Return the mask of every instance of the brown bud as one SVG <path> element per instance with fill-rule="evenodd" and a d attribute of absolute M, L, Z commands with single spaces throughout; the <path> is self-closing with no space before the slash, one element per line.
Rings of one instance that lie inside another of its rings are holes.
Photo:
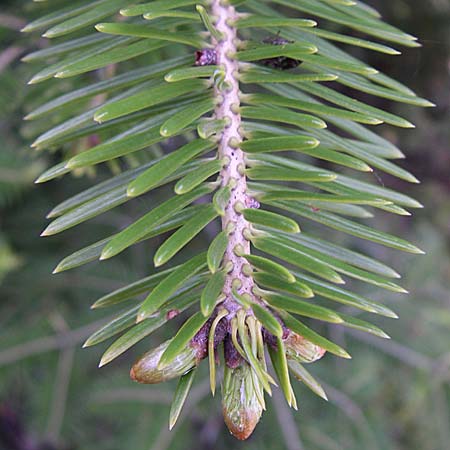
<path fill-rule="evenodd" d="M 300 60 L 283 56 L 270 58 L 257 61 L 257 62 L 263 65 L 270 67 L 274 69 L 283 70 L 288 70 L 293 69 L 297 67 L 302 63 Z M 268 37 L 261 41 L 265 44 L 275 45 L 279 45 L 283 46 L 287 44 L 293 44 L 295 41 L 288 40 L 279 36 L 274 37 Z"/>
<path fill-rule="evenodd" d="M 140 383 L 151 384 L 155 384 L 179 377 L 186 373 L 198 364 L 199 360 L 197 357 L 197 349 L 190 345 L 186 346 L 180 354 L 168 365 L 161 369 L 157 368 L 162 355 L 166 349 L 170 341 L 167 341 L 156 348 L 146 353 L 135 363 L 131 369 L 130 374 L 131 379 Z"/>
<path fill-rule="evenodd" d="M 326 351 L 319 346 L 314 344 L 300 335 L 291 331 L 290 331 L 286 338 L 283 339 L 286 351 L 286 357 L 289 359 L 296 360 L 301 363 L 311 363 L 319 359 L 324 355 Z"/>
<path fill-rule="evenodd" d="M 257 397 L 263 396 L 263 389 L 257 377 L 253 374 L 250 366 L 245 361 L 241 365 L 233 369 L 225 366 L 224 371 L 224 378 L 222 386 L 222 403 L 224 420 L 231 434 L 240 440 L 246 440 L 253 432 L 262 415 L 263 407 Z M 256 395 L 256 389 L 260 391 Z"/>

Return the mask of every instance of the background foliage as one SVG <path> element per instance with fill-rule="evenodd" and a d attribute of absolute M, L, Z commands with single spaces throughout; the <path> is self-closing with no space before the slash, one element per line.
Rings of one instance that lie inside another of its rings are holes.
<path fill-rule="evenodd" d="M 403 284 L 412 292 L 409 297 L 369 291 L 374 299 L 386 302 L 400 314 L 401 321 L 377 320 L 393 338 L 390 342 L 347 331 L 332 336 L 333 340 L 345 346 L 354 357 L 351 362 L 326 357 L 311 370 L 325 383 L 331 404 L 327 405 L 300 386 L 296 386 L 301 412 L 292 414 L 284 405 L 284 400 L 276 396 L 251 440 L 243 445 L 231 440 L 222 423 L 219 402 L 209 398 L 207 381 L 198 384 L 193 394 L 191 414 L 170 435 L 166 430 L 168 407 L 174 386 L 165 385 L 158 389 L 131 385 L 127 372 L 134 355 L 125 355 L 99 373 L 97 363 L 101 349 L 80 350 L 80 344 L 97 326 L 99 315 L 89 311 L 89 306 L 96 297 L 146 274 L 145 247 L 140 246 L 106 265 L 97 265 L 55 276 L 49 274 L 61 256 L 83 246 L 82 232 L 88 231 L 92 242 L 128 222 L 129 215 L 136 216 L 135 205 L 99 217 L 92 223 L 49 240 L 36 239 L 45 224 L 44 217 L 49 207 L 90 185 L 90 180 L 73 178 L 31 189 L 31 182 L 43 166 L 53 162 L 31 157 L 26 145 L 28 129 L 21 125 L 24 84 L 30 76 L 29 69 L 19 64 L 19 58 L 29 47 L 28 39 L 16 31 L 22 24 L 21 2 L 6 2 L 0 18 L 0 127 L 2 139 L 0 158 L 0 278 L 1 282 L 0 329 L 0 449 L 87 449 L 93 446 L 102 449 L 129 448 L 140 449 L 215 448 L 280 448 L 280 441 L 288 449 L 387 449 L 444 450 L 448 448 L 450 415 L 449 364 L 450 299 L 448 295 L 450 267 L 448 219 L 450 204 L 448 197 L 448 126 L 450 99 L 448 84 L 450 6 L 446 1 L 409 2 L 380 0 L 371 3 L 382 11 L 389 22 L 418 35 L 424 45 L 422 50 L 405 50 L 403 57 L 383 59 L 372 54 L 369 62 L 438 104 L 438 108 L 422 110 L 396 105 L 396 113 L 409 117 L 419 128 L 413 132 L 386 129 L 387 137 L 402 146 L 408 156 L 406 168 L 414 172 L 423 182 L 413 187 L 397 182 L 428 207 L 416 213 L 414 221 L 390 215 L 390 223 L 378 225 L 421 245 L 427 252 L 426 257 L 414 258 L 377 248 L 380 257 L 407 274 Z M 164 329 L 152 342 L 159 342 L 171 335 L 171 330 Z M 379 183 L 388 182 L 388 177 L 382 174 Z M 387 107 L 386 101 L 379 99 L 380 106 Z M 147 208 L 143 199 L 138 208 Z M 148 342 L 139 349 L 147 350 Z"/>

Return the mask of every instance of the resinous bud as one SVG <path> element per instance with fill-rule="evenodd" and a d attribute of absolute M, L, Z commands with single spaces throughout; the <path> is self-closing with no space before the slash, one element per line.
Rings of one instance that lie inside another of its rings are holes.
<path fill-rule="evenodd" d="M 173 361 L 162 369 L 158 369 L 158 365 L 163 354 L 170 342 L 169 340 L 152 350 L 146 353 L 135 363 L 131 369 L 130 374 L 131 379 L 137 382 L 147 384 L 154 384 L 170 380 L 182 376 L 196 366 L 197 366 L 200 360 L 198 357 L 198 350 L 195 346 L 187 345 L 177 356 Z"/>
<path fill-rule="evenodd" d="M 245 361 L 237 367 L 232 369 L 225 365 L 224 372 L 224 378 L 222 386 L 222 403 L 224 420 L 231 434 L 239 440 L 245 440 L 252 434 L 261 417 L 263 410 L 263 406 L 258 398 L 263 394 L 263 389 L 259 381 L 256 376 L 252 375 L 252 369 Z"/>
<path fill-rule="evenodd" d="M 289 331 L 289 334 L 283 340 L 286 351 L 286 356 L 288 359 L 295 360 L 301 363 L 311 363 L 318 360 L 323 357 L 326 351 L 321 347 L 315 344 L 296 333 Z"/>

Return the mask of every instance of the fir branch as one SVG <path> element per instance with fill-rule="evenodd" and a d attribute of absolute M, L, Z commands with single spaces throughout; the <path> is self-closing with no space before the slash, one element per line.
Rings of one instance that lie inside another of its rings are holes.
<path fill-rule="evenodd" d="M 228 242 L 224 258 L 225 262 L 231 263 L 231 269 L 227 275 L 223 291 L 226 298 L 223 305 L 230 312 L 230 320 L 240 307 L 233 298 L 233 282 L 240 284 L 239 293 L 252 295 L 254 284 L 252 277 L 245 275 L 243 268 L 247 262 L 243 256 L 235 254 L 235 247 L 241 247 L 245 253 L 250 253 L 250 243 L 245 236 L 245 232 L 250 229 L 250 224 L 238 210 L 239 205 L 250 205 L 254 201 L 247 192 L 247 182 L 245 173 L 246 165 L 244 152 L 240 147 L 241 142 L 240 89 L 238 78 L 239 68 L 238 62 L 233 56 L 237 50 L 237 29 L 228 25 L 237 19 L 235 8 L 218 0 L 214 0 L 211 7 L 212 14 L 217 17 L 216 28 L 222 34 L 223 38 L 220 42 L 213 38 L 213 44 L 217 54 L 218 63 L 224 66 L 226 87 L 221 90 L 216 86 L 215 94 L 222 98 L 222 102 L 216 107 L 215 114 L 218 119 L 228 119 L 229 123 L 220 136 L 218 143 L 218 151 L 221 158 L 226 158 L 228 163 L 221 171 L 222 186 L 231 188 L 231 194 L 230 199 L 224 209 L 224 214 L 222 218 L 222 229 L 228 232 Z"/>

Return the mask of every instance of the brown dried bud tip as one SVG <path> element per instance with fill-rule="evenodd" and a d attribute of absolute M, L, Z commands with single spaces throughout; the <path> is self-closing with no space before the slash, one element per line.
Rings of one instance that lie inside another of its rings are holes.
<path fill-rule="evenodd" d="M 278 56 L 280 57 L 269 58 L 258 61 L 260 64 L 276 69 L 282 70 L 286 70 L 293 69 L 297 67 L 301 64 L 300 60 L 295 59 L 284 56 Z M 275 37 L 269 37 L 265 38 L 262 42 L 266 44 L 277 45 L 282 45 L 291 44 L 295 41 L 288 40 L 278 36 Z"/>
<path fill-rule="evenodd" d="M 264 39 L 263 40 L 262 42 L 266 44 L 279 45 L 284 45 L 294 43 L 294 41 L 285 39 L 278 35 L 275 37 L 270 36 Z"/>
<path fill-rule="evenodd" d="M 179 377 L 186 373 L 197 365 L 200 361 L 197 354 L 199 350 L 190 345 L 186 346 L 174 360 L 168 365 L 162 369 L 158 369 L 158 365 L 163 354 L 171 340 L 165 342 L 156 348 L 144 354 L 133 366 L 130 372 L 131 379 L 140 383 L 149 384 L 155 384 Z"/>
<path fill-rule="evenodd" d="M 217 63 L 217 55 L 216 50 L 212 49 L 205 48 L 195 52 L 195 65 L 197 66 L 201 66 L 216 65 Z"/>
<path fill-rule="evenodd" d="M 231 369 L 226 366 L 224 369 L 224 378 L 222 388 L 222 403 L 224 420 L 231 434 L 239 440 L 245 440 L 252 434 L 261 417 L 263 411 L 263 407 L 258 399 L 264 393 L 262 388 L 256 376 L 252 376 L 252 368 L 244 361 L 238 368 Z M 255 394 L 257 389 L 260 395 Z"/>
<path fill-rule="evenodd" d="M 287 337 L 283 339 L 286 351 L 286 357 L 289 359 L 295 360 L 301 363 L 311 363 L 318 360 L 327 352 L 319 346 L 314 344 L 308 340 L 296 333 L 290 331 Z"/>

